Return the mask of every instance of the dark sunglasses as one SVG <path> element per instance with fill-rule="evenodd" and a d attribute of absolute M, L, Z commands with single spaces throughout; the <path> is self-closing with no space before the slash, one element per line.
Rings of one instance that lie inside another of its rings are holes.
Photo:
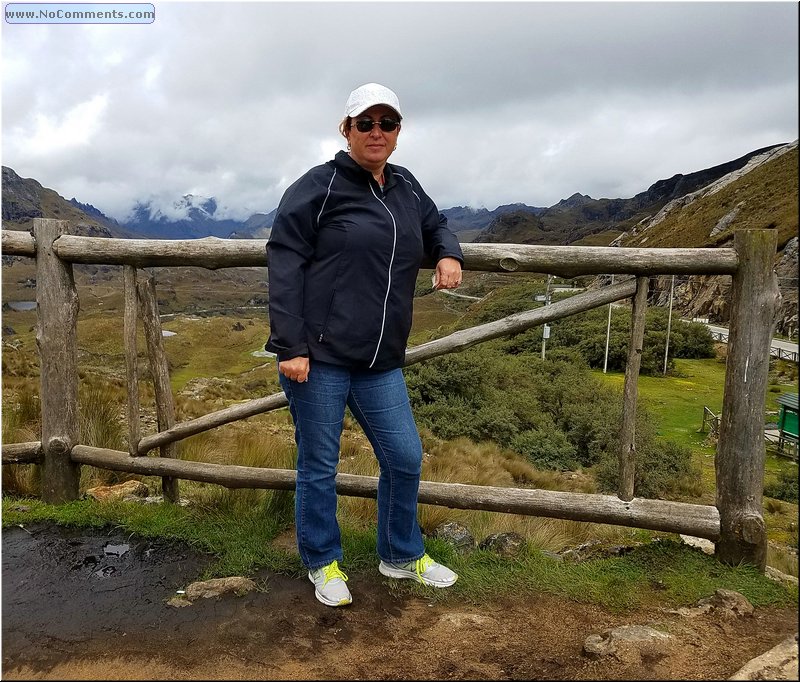
<path fill-rule="evenodd" d="M 355 121 L 355 127 L 359 132 L 364 133 L 372 132 L 373 126 L 377 124 L 383 132 L 392 132 L 396 130 L 400 124 L 397 120 L 387 117 L 383 117 L 378 121 L 374 121 L 370 119 L 359 119 Z"/>

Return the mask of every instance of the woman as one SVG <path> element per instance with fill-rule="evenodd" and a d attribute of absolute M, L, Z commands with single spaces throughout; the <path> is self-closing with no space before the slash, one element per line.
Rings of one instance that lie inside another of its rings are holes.
<path fill-rule="evenodd" d="M 407 578 L 438 587 L 452 586 L 458 575 L 432 560 L 425 552 L 416 514 L 422 452 L 401 369 L 412 321 L 412 301 L 419 267 L 424 253 L 436 261 L 435 289 L 459 287 L 463 257 L 458 241 L 416 179 L 406 169 L 386 162 L 396 147 L 402 119 L 398 98 L 392 90 L 371 82 L 351 92 L 339 130 L 346 139 L 348 151 L 339 151 L 333 160 L 311 169 L 288 188 L 281 200 L 268 243 L 270 337 L 266 347 L 277 355 L 280 382 L 288 399 L 298 448 L 295 516 L 298 548 L 319 601 L 330 606 L 350 605 L 352 598 L 338 563 L 342 560 L 335 479 L 346 404 L 363 428 L 379 461 L 377 549 L 380 573 L 393 578 Z"/>

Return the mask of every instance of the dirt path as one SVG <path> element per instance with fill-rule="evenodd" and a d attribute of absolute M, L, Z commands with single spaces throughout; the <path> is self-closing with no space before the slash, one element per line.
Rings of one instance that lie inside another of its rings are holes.
<path fill-rule="evenodd" d="M 3 678 L 8 679 L 250 679 L 726 679 L 749 660 L 768 650 L 798 629 L 795 609 L 757 609 L 755 616 L 728 620 L 706 615 L 692 620 L 652 609 L 619 614 L 547 596 L 507 600 L 478 607 L 470 604 L 431 605 L 424 598 L 392 596 L 387 580 L 377 573 L 349 576 L 355 604 L 345 609 L 330 609 L 314 600 L 310 582 L 261 572 L 254 577 L 266 590 L 243 596 L 199 601 L 184 609 L 168 606 L 165 602 L 197 577 L 208 559 L 180 545 L 145 541 L 116 532 L 59 529 L 49 524 L 3 530 L 2 543 Z M 625 624 L 657 624 L 676 638 L 668 650 L 621 660 L 592 661 L 581 653 L 585 637 Z"/>

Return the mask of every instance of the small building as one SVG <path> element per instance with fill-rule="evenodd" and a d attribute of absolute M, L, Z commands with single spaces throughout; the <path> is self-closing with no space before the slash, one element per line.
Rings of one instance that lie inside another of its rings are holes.
<path fill-rule="evenodd" d="M 778 448 L 778 452 L 783 454 L 785 446 L 791 456 L 797 457 L 798 439 L 798 393 L 785 393 L 776 398 L 779 405 L 778 427 L 779 431 Z"/>

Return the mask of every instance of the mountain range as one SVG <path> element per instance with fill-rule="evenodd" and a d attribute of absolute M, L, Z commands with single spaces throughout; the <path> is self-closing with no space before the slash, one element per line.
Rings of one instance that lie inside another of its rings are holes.
<path fill-rule="evenodd" d="M 561 245 L 605 245 L 661 247 L 712 247 L 730 245 L 734 229 L 772 227 L 779 232 L 776 269 L 784 298 L 777 331 L 791 337 L 797 333 L 798 150 L 796 141 L 788 144 L 770 145 L 718 166 L 657 181 L 631 198 L 597 199 L 577 192 L 550 207 L 537 207 L 519 203 L 500 206 L 493 210 L 458 206 L 441 210 L 461 241 Z M 107 237 L 168 238 L 173 239 L 212 236 L 232 238 L 267 238 L 277 210 L 253 215 L 245 221 L 217 220 L 217 201 L 188 194 L 176 201 L 168 215 L 145 203 L 138 203 L 131 219 L 122 224 L 108 217 L 92 205 L 73 198 L 69 201 L 32 179 L 23 179 L 9 167 L 2 167 L 2 220 L 4 229 L 31 230 L 33 217 L 46 217 L 70 220 L 74 234 Z M 697 277 L 678 282 L 674 293 L 682 315 L 707 317 L 724 324 L 730 277 Z M 662 303 L 670 288 L 668 278 L 659 278 L 653 292 L 657 302 Z"/>
<path fill-rule="evenodd" d="M 449 225 L 462 241 L 545 244 L 606 243 L 656 214 L 668 203 L 746 166 L 751 158 L 782 145 L 774 145 L 747 154 L 739 158 L 710 168 L 657 181 L 646 190 L 630 198 L 618 199 L 596 199 L 578 192 L 550 207 L 538 207 L 520 203 L 502 205 L 493 210 L 460 206 L 443 209 Z M 11 168 L 2 167 L 3 208 L 3 229 L 28 229 L 33 216 L 60 217 L 72 220 L 78 233 L 99 236 L 178 239 L 199 238 L 209 236 L 228 238 L 268 238 L 277 209 L 264 213 L 257 213 L 243 221 L 218 218 L 216 199 L 187 194 L 176 200 L 168 211 L 156 208 L 150 202 L 137 202 L 124 224 L 105 215 L 93 205 L 74 198 L 67 201 L 33 179 L 22 179 Z"/>

